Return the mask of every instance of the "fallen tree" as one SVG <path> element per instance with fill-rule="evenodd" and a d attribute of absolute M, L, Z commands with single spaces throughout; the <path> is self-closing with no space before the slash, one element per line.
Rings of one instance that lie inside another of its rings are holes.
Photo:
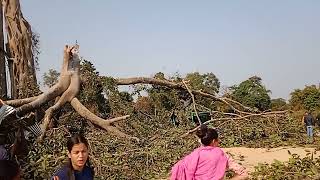
<path fill-rule="evenodd" d="M 115 127 L 111 126 L 114 122 L 126 119 L 131 116 L 127 115 L 111 119 L 105 120 L 96 116 L 92 113 L 84 106 L 80 102 L 75 96 L 79 93 L 80 85 L 80 75 L 79 71 L 80 67 L 80 59 L 78 53 L 78 46 L 65 46 L 64 51 L 63 63 L 62 68 L 60 72 L 60 77 L 58 83 L 53 86 L 46 92 L 38 96 L 22 99 L 17 99 L 4 102 L 9 105 L 17 107 L 16 110 L 16 116 L 22 116 L 29 112 L 30 112 L 39 108 L 44 104 L 53 99 L 58 99 L 53 106 L 49 107 L 46 111 L 43 119 L 42 126 L 42 134 L 39 138 L 39 140 L 43 140 L 45 133 L 52 118 L 54 112 L 63 106 L 65 103 L 70 102 L 73 108 L 82 116 L 86 118 L 94 124 L 110 132 L 122 137 L 133 138 L 124 133 L 120 131 Z"/>
<path fill-rule="evenodd" d="M 66 103 L 70 103 L 73 108 L 83 117 L 99 127 L 100 127 L 111 133 L 121 137 L 138 139 L 120 131 L 117 127 L 113 126 L 115 122 L 127 119 L 131 115 L 126 115 L 119 117 L 108 119 L 104 119 L 97 116 L 85 107 L 76 97 L 80 90 L 80 85 L 81 81 L 80 74 L 80 59 L 78 53 L 78 45 L 74 46 L 66 46 L 64 50 L 63 64 L 60 73 L 59 81 L 46 92 L 38 96 L 21 99 L 10 100 L 5 102 L 7 104 L 16 107 L 16 115 L 21 116 L 39 108 L 49 101 L 56 99 L 54 105 L 48 108 L 45 113 L 42 124 L 42 135 L 40 136 L 40 140 L 44 139 L 45 134 L 54 112 L 61 108 Z M 134 77 L 132 78 L 124 78 L 112 79 L 114 85 L 119 86 L 124 85 L 147 84 L 157 85 L 177 90 L 183 92 L 189 93 L 189 97 L 198 96 L 208 98 L 215 102 L 219 102 L 229 107 L 234 113 L 230 113 L 220 112 L 220 115 L 207 123 L 226 120 L 226 122 L 230 122 L 237 123 L 234 121 L 246 120 L 251 121 L 249 117 L 260 117 L 269 118 L 269 119 L 275 115 L 285 116 L 286 111 L 276 112 L 258 112 L 255 108 L 247 107 L 238 102 L 226 97 L 218 97 L 217 95 L 197 90 L 189 89 L 187 81 L 175 82 L 168 80 L 163 80 L 154 78 L 138 77 Z M 197 113 L 196 103 L 193 97 L 193 110 Z M 194 132 L 198 127 L 189 131 L 187 134 Z"/>

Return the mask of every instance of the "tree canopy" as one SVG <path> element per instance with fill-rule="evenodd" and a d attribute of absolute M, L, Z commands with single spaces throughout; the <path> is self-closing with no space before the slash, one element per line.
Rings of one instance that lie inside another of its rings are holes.
<path fill-rule="evenodd" d="M 314 85 L 309 85 L 311 86 L 305 86 L 305 88 L 301 90 L 300 89 L 296 89 L 290 94 L 291 96 L 289 101 L 291 106 L 293 110 L 301 110 L 299 109 L 309 110 L 313 111 L 317 109 L 320 109 L 320 89 L 318 88 Z"/>
<path fill-rule="evenodd" d="M 231 90 L 231 96 L 236 100 L 244 105 L 254 108 L 256 108 L 260 110 L 260 111 L 264 111 L 270 109 L 271 107 L 271 99 L 269 95 L 270 91 L 266 89 L 266 87 L 262 84 L 262 80 L 259 76 L 254 76 L 249 78 L 249 79 L 242 82 L 238 85 L 235 85 L 230 88 Z"/>

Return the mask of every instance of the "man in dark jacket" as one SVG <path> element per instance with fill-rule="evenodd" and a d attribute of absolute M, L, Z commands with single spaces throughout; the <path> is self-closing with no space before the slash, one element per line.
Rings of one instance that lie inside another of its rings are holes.
<path fill-rule="evenodd" d="M 304 117 L 303 118 L 303 122 L 305 125 L 307 129 L 307 134 L 308 138 L 312 139 L 313 143 L 314 141 L 313 132 L 313 128 L 315 125 L 315 121 L 313 117 L 310 112 L 306 112 Z"/>

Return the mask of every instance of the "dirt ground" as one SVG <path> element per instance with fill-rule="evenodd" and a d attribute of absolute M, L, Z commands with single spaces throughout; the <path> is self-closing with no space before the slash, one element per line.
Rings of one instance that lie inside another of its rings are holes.
<path fill-rule="evenodd" d="M 308 153 L 314 153 L 314 157 L 318 157 L 320 154 L 320 152 L 316 153 L 315 148 L 293 147 L 283 147 L 267 149 L 268 148 L 252 148 L 238 147 L 235 147 L 231 148 L 224 148 L 225 152 L 228 152 L 235 156 L 233 158 L 247 168 L 248 171 L 250 172 L 254 171 L 254 166 L 258 165 L 260 163 L 271 163 L 275 160 L 284 161 L 288 161 L 290 157 L 289 151 L 293 154 L 297 154 L 301 157 L 305 157 Z"/>

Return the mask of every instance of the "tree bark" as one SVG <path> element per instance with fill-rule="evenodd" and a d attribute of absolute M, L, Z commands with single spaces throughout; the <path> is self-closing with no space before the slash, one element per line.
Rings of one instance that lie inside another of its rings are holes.
<path fill-rule="evenodd" d="M 5 56 L 4 51 L 4 39 L 3 24 L 4 26 L 3 19 L 3 10 L 2 3 L 0 3 L 0 98 L 7 98 L 7 87 L 6 70 Z"/>
<path fill-rule="evenodd" d="M 17 86 L 15 90 L 17 91 L 12 94 L 17 94 L 18 98 L 24 98 L 29 96 L 32 94 L 32 90 L 38 89 L 35 70 L 33 53 L 32 50 L 32 33 L 31 28 L 29 24 L 25 19 L 21 11 L 20 4 L 19 0 L 2 0 L 4 7 L 4 17 L 5 21 L 8 40 L 8 44 L 10 52 L 11 57 L 13 60 L 13 76 L 14 80 L 13 84 Z"/>

